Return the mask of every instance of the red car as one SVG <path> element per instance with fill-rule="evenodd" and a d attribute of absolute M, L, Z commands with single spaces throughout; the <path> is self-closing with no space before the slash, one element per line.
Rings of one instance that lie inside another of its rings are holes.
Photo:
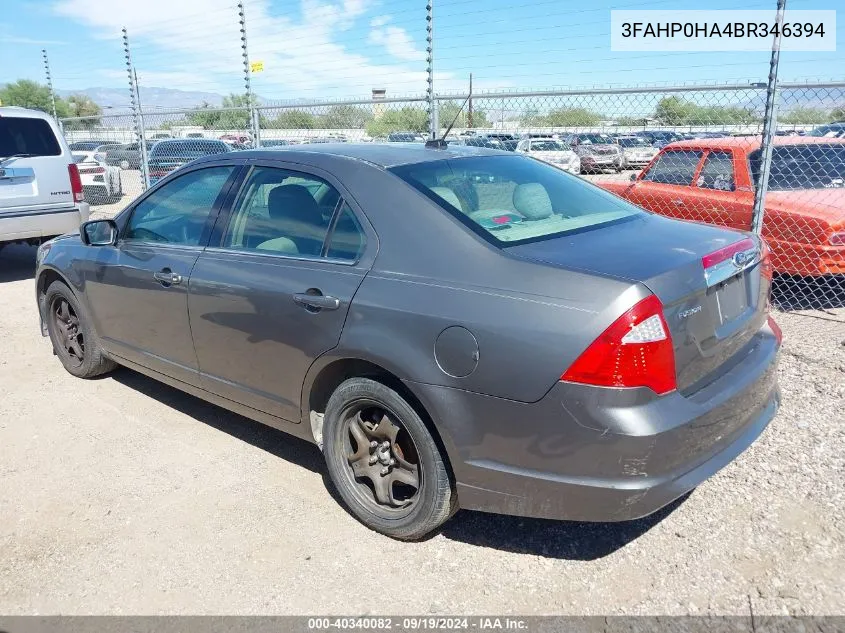
<path fill-rule="evenodd" d="M 845 273 L 845 139 L 802 137 L 775 137 L 763 227 L 763 236 L 771 249 L 774 272 L 813 276 Z M 600 186 L 648 210 L 670 217 L 732 227 L 747 230 L 751 228 L 754 196 L 754 187 L 761 164 L 760 137 L 698 139 L 673 143 L 666 146 L 632 182 L 599 182 Z"/>

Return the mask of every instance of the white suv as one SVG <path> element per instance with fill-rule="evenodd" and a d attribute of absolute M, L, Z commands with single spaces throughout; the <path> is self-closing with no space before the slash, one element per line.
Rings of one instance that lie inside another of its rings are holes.
<path fill-rule="evenodd" d="M 0 107 L 0 249 L 6 243 L 19 241 L 34 244 L 61 234 L 78 230 L 80 224 L 89 218 L 89 206 L 84 201 L 82 185 L 78 169 L 59 128 L 54 120 L 43 112 L 15 107 Z"/>

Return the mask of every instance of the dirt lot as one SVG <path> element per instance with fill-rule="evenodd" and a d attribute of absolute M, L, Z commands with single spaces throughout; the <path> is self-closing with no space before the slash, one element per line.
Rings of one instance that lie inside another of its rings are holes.
<path fill-rule="evenodd" d="M 749 614 L 843 614 L 845 607 L 845 309 L 777 315 L 786 337 L 780 371 L 784 400 L 779 415 L 757 443 L 731 465 L 680 502 L 650 518 L 626 524 L 579 524 L 512 518 L 462 511 L 432 539 L 404 545 L 366 530 L 338 505 L 316 448 L 126 370 L 90 382 L 66 375 L 39 334 L 33 291 L 34 248 L 10 247 L 0 252 L 0 386 L 0 614 L 224 614 L 376 614 L 537 614 Z"/>

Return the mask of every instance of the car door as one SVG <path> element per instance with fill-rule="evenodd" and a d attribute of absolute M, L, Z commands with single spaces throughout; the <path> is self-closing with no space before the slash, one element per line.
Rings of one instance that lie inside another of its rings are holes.
<path fill-rule="evenodd" d="M 736 167 L 737 158 L 731 150 L 709 150 L 706 155 L 703 164 L 692 189 L 688 206 L 692 214 L 691 219 L 712 224 L 745 230 L 750 230 L 753 206 L 753 193 L 749 187 L 737 182 L 737 174 L 741 173 Z"/>
<path fill-rule="evenodd" d="M 659 214 L 680 219 L 693 220 L 693 211 L 688 205 L 691 186 L 697 173 L 703 152 L 699 150 L 679 150 L 663 151 L 655 162 L 651 164 L 625 192 L 623 197 L 644 208 Z"/>
<path fill-rule="evenodd" d="M 216 240 L 200 256 L 192 274 L 189 290 L 189 314 L 203 388 L 229 399 L 289 421 L 299 422 L 301 390 L 305 374 L 314 359 L 337 345 L 352 298 L 371 265 L 375 250 L 375 233 L 339 183 L 323 172 L 273 162 L 253 165 L 226 219 L 222 215 L 215 230 Z"/>
<path fill-rule="evenodd" d="M 105 349 L 110 353 L 183 381 L 197 383 L 197 362 L 190 331 L 187 310 L 187 287 L 192 268 L 207 240 L 220 205 L 241 167 L 237 164 L 193 169 L 154 189 L 127 211 L 116 247 L 104 247 L 85 272 L 86 293 L 96 328 Z"/>

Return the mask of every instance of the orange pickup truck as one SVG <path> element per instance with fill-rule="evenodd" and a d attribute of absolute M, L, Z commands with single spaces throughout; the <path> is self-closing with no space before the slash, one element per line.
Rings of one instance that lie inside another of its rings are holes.
<path fill-rule="evenodd" d="M 775 272 L 796 275 L 815 276 L 845 273 L 845 139 L 806 137 L 775 137 L 762 234 L 772 251 L 772 263 Z M 600 186 L 650 211 L 674 218 L 716 224 L 746 230 L 751 228 L 755 184 L 761 164 L 761 137 L 735 137 L 691 140 L 672 143 L 663 148 L 645 169 L 630 182 L 597 182 Z"/>

